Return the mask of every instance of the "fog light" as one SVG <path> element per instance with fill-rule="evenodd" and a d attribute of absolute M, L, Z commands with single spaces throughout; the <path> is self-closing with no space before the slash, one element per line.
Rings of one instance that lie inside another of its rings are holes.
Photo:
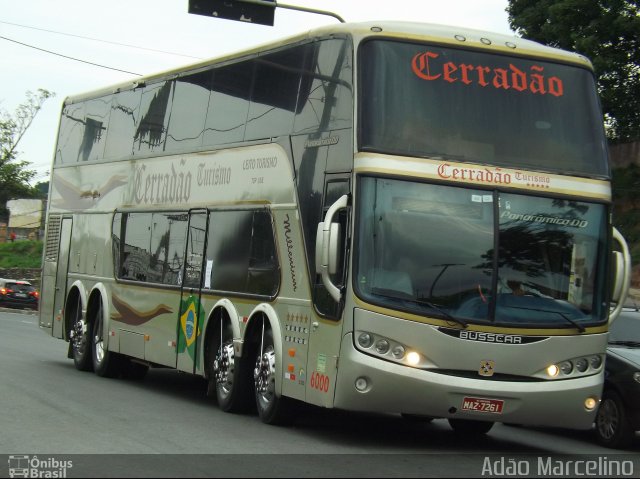
<path fill-rule="evenodd" d="M 553 365 L 548 366 L 547 371 L 546 369 L 548 375 L 551 377 L 556 377 L 559 373 L 559 369 L 557 365 L 553 364 Z"/>
<path fill-rule="evenodd" d="M 370 347 L 371 346 L 373 342 L 373 338 L 371 334 L 364 332 L 366 333 L 361 333 L 358 338 L 358 343 L 361 347 L 366 348 Z"/>
<path fill-rule="evenodd" d="M 573 365 L 570 361 L 566 361 L 560 364 L 560 369 L 564 375 L 566 375 L 570 374 L 573 370 Z"/>
<path fill-rule="evenodd" d="M 375 347 L 377 352 L 382 355 L 387 353 L 389 350 L 390 346 L 389 342 L 385 339 L 381 339 L 376 342 Z"/>
<path fill-rule="evenodd" d="M 589 398 L 586 399 L 584 404 L 586 410 L 591 411 L 595 409 L 598 403 L 598 401 L 594 398 L 589 397 Z"/>
<path fill-rule="evenodd" d="M 590 361 L 590 364 L 593 369 L 599 369 L 602 364 L 602 357 L 598 355 L 597 356 L 593 356 Z"/>
<path fill-rule="evenodd" d="M 407 354 L 406 360 L 409 365 L 414 366 L 420 363 L 420 354 L 414 351 L 412 351 Z"/>
<path fill-rule="evenodd" d="M 588 362 L 586 358 L 581 358 L 576 361 L 576 369 L 581 373 L 586 371 L 588 367 Z"/>
<path fill-rule="evenodd" d="M 405 348 L 400 345 L 396 345 L 392 350 L 392 355 L 397 359 L 401 359 L 404 357 L 405 353 Z"/>
<path fill-rule="evenodd" d="M 364 392 L 368 387 L 368 383 L 367 379 L 363 377 L 360 377 L 356 379 L 355 383 L 355 387 L 357 391 Z"/>

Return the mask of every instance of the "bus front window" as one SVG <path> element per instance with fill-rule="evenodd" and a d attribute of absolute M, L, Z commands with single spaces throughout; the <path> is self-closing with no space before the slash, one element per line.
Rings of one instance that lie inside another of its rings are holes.
<path fill-rule="evenodd" d="M 449 48 L 434 45 L 386 40 L 369 40 L 360 46 L 360 111 L 359 120 L 360 146 L 362 150 L 418 157 L 490 164 L 498 166 L 608 177 L 606 142 L 593 74 L 585 68 L 511 56 Z"/>
<path fill-rule="evenodd" d="M 605 320 L 604 298 L 598 296 L 605 273 L 605 243 L 606 207 L 597 204 L 503 193 L 364 176 L 359 179 L 355 272 L 354 277 L 356 291 L 363 299 L 382 306 L 425 316 L 460 320 L 464 322 L 491 322 L 533 327 L 571 327 L 574 323 L 589 324 Z"/>

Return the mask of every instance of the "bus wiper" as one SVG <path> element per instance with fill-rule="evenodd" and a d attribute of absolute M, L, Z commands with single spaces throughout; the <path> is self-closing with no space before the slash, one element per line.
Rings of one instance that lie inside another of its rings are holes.
<path fill-rule="evenodd" d="M 634 341 L 620 341 L 617 340 L 613 341 L 609 341 L 608 345 L 616 345 L 640 348 L 640 342 Z"/>
<path fill-rule="evenodd" d="M 508 306 L 509 308 L 527 310 L 539 312 L 552 313 L 558 314 L 560 316 L 575 327 L 581 333 L 585 332 L 586 330 L 584 327 L 569 317 L 565 314 L 559 311 L 553 310 L 549 310 L 537 308 L 530 308 L 514 306 Z"/>
<path fill-rule="evenodd" d="M 385 288 L 380 288 L 374 287 L 372 289 L 372 293 L 379 296 L 382 296 L 401 301 L 406 301 L 421 305 L 424 305 L 444 316 L 446 319 L 459 324 L 465 328 L 468 328 L 468 323 L 461 319 L 455 317 L 450 314 L 441 307 L 424 299 L 416 298 L 409 294 L 398 291 Z"/>
<path fill-rule="evenodd" d="M 449 320 L 457 323 L 466 328 L 468 327 L 468 323 L 460 318 L 457 318 L 450 314 L 441 307 L 433 303 L 421 298 L 414 298 L 413 301 L 419 304 L 423 304 L 439 312 Z"/>

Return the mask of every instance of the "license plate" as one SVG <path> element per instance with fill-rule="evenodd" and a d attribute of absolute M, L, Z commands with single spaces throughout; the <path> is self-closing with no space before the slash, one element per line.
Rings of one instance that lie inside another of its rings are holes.
<path fill-rule="evenodd" d="M 471 397 L 464 397 L 462 405 L 462 411 L 472 411 L 488 413 L 492 413 L 501 414 L 503 409 L 504 401 L 496 399 L 477 398 Z"/>
<path fill-rule="evenodd" d="M 27 294 L 23 293 L 15 293 L 14 296 L 18 298 L 27 298 Z"/>

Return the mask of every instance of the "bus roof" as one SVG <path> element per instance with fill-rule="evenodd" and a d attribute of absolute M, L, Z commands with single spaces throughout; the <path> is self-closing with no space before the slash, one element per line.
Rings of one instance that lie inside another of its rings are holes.
<path fill-rule="evenodd" d="M 352 35 L 356 44 L 367 38 L 376 37 L 428 42 L 517 56 L 542 58 L 563 63 L 575 64 L 593 70 L 591 62 L 583 55 L 543 45 L 539 43 L 514 36 L 466 28 L 436 24 L 396 21 L 370 21 L 366 22 L 334 24 L 318 28 L 246 49 L 165 71 L 142 76 L 134 80 L 113 85 L 81 94 L 66 97 L 64 105 L 124 90 L 128 90 L 146 84 L 177 76 L 183 73 L 205 69 L 210 66 L 256 55 L 264 51 L 276 49 L 285 45 L 299 43 L 305 40 L 333 35 Z"/>

